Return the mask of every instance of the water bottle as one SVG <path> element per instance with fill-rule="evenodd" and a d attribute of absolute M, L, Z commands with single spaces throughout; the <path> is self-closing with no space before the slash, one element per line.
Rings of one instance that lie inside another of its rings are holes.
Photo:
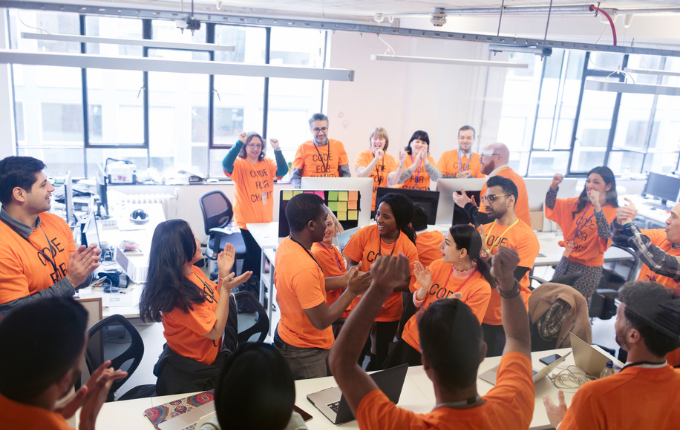
<path fill-rule="evenodd" d="M 613 362 L 612 361 L 608 361 L 605 368 L 601 371 L 600 375 L 600 379 L 601 379 L 614 374 Z"/>

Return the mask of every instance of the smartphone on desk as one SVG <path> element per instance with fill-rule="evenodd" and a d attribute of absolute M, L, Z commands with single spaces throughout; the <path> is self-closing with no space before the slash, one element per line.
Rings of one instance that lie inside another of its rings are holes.
<path fill-rule="evenodd" d="M 560 358 L 561 358 L 561 356 L 557 354 L 553 354 L 539 359 L 539 361 L 547 366 L 554 362 L 556 360 Z"/>
<path fill-rule="evenodd" d="M 306 422 L 312 419 L 313 418 L 310 414 L 298 407 L 299 406 L 294 405 L 294 412 L 297 412 L 302 418 L 302 419 Z"/>

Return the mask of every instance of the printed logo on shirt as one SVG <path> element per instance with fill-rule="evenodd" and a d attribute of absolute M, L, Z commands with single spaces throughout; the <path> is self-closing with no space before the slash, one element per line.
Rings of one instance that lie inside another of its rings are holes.
<path fill-rule="evenodd" d="M 442 287 L 435 283 L 430 288 L 428 292 L 429 295 L 434 296 L 438 299 L 442 299 L 447 298 L 453 295 L 454 293 Z"/>
<path fill-rule="evenodd" d="M 487 236 L 487 246 L 489 247 L 493 246 L 499 236 L 493 234 Z M 508 239 L 507 237 L 503 237 L 497 245 L 495 245 L 494 249 L 498 249 L 498 246 L 506 246 Z"/>
<path fill-rule="evenodd" d="M 577 235 L 573 238 L 575 245 L 572 251 L 582 252 L 587 249 L 586 243 L 589 236 L 589 232 L 597 229 L 596 224 L 594 217 L 590 219 L 576 219 L 576 230 L 579 230 Z"/>
<path fill-rule="evenodd" d="M 52 264 L 46 260 L 43 254 L 50 256 L 53 262 L 54 262 L 57 255 L 65 251 L 65 249 L 57 237 L 53 237 L 50 241 L 53 247 L 44 247 L 41 252 L 37 251 L 36 254 L 39 260 L 43 266 L 48 268 L 53 269 Z M 51 280 L 55 283 L 66 276 L 67 270 L 67 263 L 62 263 L 57 266 L 57 272 L 50 273 Z"/>

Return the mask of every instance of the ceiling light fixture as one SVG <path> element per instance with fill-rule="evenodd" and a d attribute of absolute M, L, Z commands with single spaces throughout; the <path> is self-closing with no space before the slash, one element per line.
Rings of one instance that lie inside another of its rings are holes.
<path fill-rule="evenodd" d="M 535 55 L 539 55 L 542 57 L 546 57 L 552 54 L 552 47 L 543 47 L 535 45 L 531 45 L 527 46 L 525 45 L 503 44 L 491 43 L 488 48 L 490 52 L 498 53 L 503 52 L 507 52 L 526 53 Z"/>
<path fill-rule="evenodd" d="M 625 67 L 624 71 L 629 73 L 644 74 L 656 75 L 671 76 L 680 76 L 680 72 L 676 72 L 667 70 L 643 69 L 640 69 Z"/>
<path fill-rule="evenodd" d="M 680 96 L 680 87 L 675 87 L 659 85 L 630 84 L 621 82 L 607 81 L 587 80 L 585 84 L 585 90 L 621 93 L 638 94 L 664 95 L 671 96 Z"/>
<path fill-rule="evenodd" d="M 529 68 L 527 63 L 516 63 L 497 61 L 476 60 L 462 59 L 453 59 L 429 57 L 401 56 L 393 55 L 371 55 L 371 60 L 378 61 L 407 62 L 429 63 L 453 65 L 475 66 L 490 67 L 518 68 L 523 69 Z"/>

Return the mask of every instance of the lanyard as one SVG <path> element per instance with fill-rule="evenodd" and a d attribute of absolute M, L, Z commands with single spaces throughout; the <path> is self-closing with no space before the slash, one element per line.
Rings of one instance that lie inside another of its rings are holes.
<path fill-rule="evenodd" d="M 461 173 L 459 172 L 467 171 L 469 167 L 470 161 L 470 160 L 472 157 L 472 152 L 470 152 L 470 156 L 468 158 L 467 164 L 463 170 L 461 170 L 462 165 L 461 164 L 462 157 L 460 157 L 460 152 L 458 152 L 459 164 L 458 172 Z"/>
<path fill-rule="evenodd" d="M 5 220 L 1 220 L 22 238 L 30 244 L 49 262 L 53 269 L 57 277 L 57 280 L 61 280 L 61 274 L 56 265 L 54 261 L 44 253 L 45 252 L 29 240 L 31 239 L 25 237 L 18 231 L 16 227 L 7 221 Z M 52 255 L 56 255 L 56 251 L 55 251 L 41 224 L 40 228 L 43 233 L 45 237 L 49 247 Z"/>
<path fill-rule="evenodd" d="M 322 268 L 318 262 L 310 252 L 299 242 L 291 236 L 288 237 L 294 242 L 298 244 L 314 261 L 317 265 L 323 274 L 323 270 Z"/>
<path fill-rule="evenodd" d="M 471 278 L 476 274 L 477 270 L 476 266 L 472 272 L 461 284 L 453 293 L 454 294 L 460 291 Z M 452 264 L 452 268 L 449 274 L 443 287 L 444 287 L 445 289 L 448 284 L 450 278 L 454 270 L 454 268 Z"/>
<path fill-rule="evenodd" d="M 343 269 L 343 267 L 339 258 L 338 257 L 336 252 L 333 252 L 328 248 L 321 242 L 318 242 L 331 256 L 335 258 L 337 264 L 339 269 L 342 271 Z"/>
<path fill-rule="evenodd" d="M 193 272 L 193 268 L 192 271 L 192 275 L 195 275 L 198 280 L 202 283 L 204 287 L 203 290 L 206 296 L 206 300 L 210 303 L 216 303 L 217 301 L 214 294 L 215 294 L 215 290 L 211 287 L 206 282 Z"/>
<path fill-rule="evenodd" d="M 418 169 L 416 173 L 415 180 L 415 189 L 417 189 L 418 179 L 419 179 L 419 175 L 423 161 L 421 159 L 419 164 Z M 412 155 L 409 155 L 412 165 L 413 163 L 413 159 Z"/>
<path fill-rule="evenodd" d="M 382 169 L 378 169 L 378 165 L 376 164 L 374 168 L 375 172 L 376 170 L 376 175 L 378 179 L 378 186 L 380 186 L 383 179 L 383 178 L 380 174 L 381 170 L 383 173 L 385 169 L 384 167 L 385 161 L 385 156 L 388 154 L 384 154 L 382 160 Z M 374 153 L 374 157 L 375 159 L 375 155 Z"/>
<path fill-rule="evenodd" d="M 493 248 L 499 244 L 505 234 L 511 229 L 519 222 L 519 217 L 515 222 L 508 227 L 489 248 L 489 253 L 490 255 L 493 249 Z M 496 221 L 495 220 L 489 232 L 488 235 L 490 237 L 493 230 L 496 225 Z"/>
<path fill-rule="evenodd" d="M 399 238 L 401 231 L 398 231 L 397 236 L 395 240 L 394 245 L 390 254 L 390 256 L 393 256 L 394 251 L 396 248 L 396 244 Z M 380 234 L 379 235 L 379 247 L 378 254 L 376 255 L 380 256 L 382 255 L 381 250 L 382 238 Z"/>
<path fill-rule="evenodd" d="M 328 157 L 326 162 L 324 164 L 324 161 L 320 152 L 317 146 L 314 142 L 312 142 L 314 147 L 316 150 L 323 167 L 324 167 L 326 173 L 328 173 L 329 168 L 330 164 L 330 140 L 327 140 L 328 153 Z"/>

